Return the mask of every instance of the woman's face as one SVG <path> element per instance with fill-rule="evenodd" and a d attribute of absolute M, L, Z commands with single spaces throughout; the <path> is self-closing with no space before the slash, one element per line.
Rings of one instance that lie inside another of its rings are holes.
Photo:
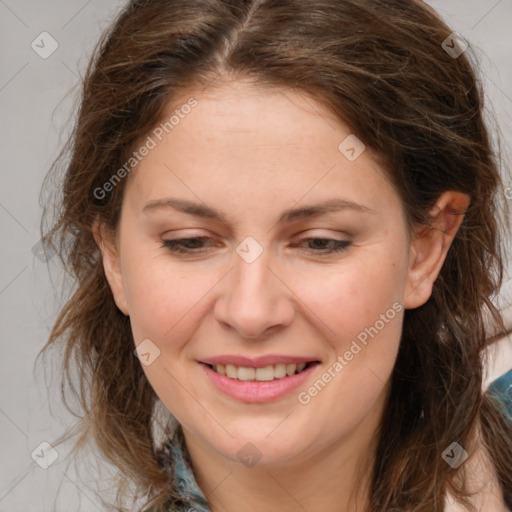
<path fill-rule="evenodd" d="M 188 437 L 211 451 L 234 460 L 259 459 L 259 464 L 293 464 L 361 432 L 374 432 L 380 416 L 399 345 L 404 308 L 407 304 L 410 247 L 402 203 L 381 169 L 346 126 L 329 114 L 321 104 L 302 94 L 282 89 L 257 89 L 243 82 L 230 82 L 202 92 L 192 91 L 173 104 L 168 119 L 176 108 L 180 114 L 166 129 L 156 128 L 144 142 L 149 149 L 127 181 L 117 241 L 118 255 L 105 265 L 118 306 L 128 315 L 144 370 L 157 395 L 183 426 Z M 310 363 L 299 375 L 283 377 L 283 373 L 297 371 L 293 363 Z M 179 109 L 193 96 L 193 107 Z"/>

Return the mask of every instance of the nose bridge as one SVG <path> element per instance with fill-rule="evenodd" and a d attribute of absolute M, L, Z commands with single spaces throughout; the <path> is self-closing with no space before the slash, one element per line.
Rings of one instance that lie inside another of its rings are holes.
<path fill-rule="evenodd" d="M 261 336 L 271 327 L 288 324 L 293 316 L 293 307 L 289 302 L 283 286 L 272 272 L 272 260 L 270 251 L 257 246 L 253 240 L 247 240 L 239 245 L 234 256 L 234 267 L 229 280 L 227 280 L 222 296 L 216 308 L 216 315 L 218 320 L 238 331 L 238 335 L 248 338 L 255 338 Z"/>
<path fill-rule="evenodd" d="M 254 238 L 249 236 L 244 239 L 236 248 L 234 258 L 234 280 L 232 293 L 243 297 L 249 295 L 257 295 L 260 293 L 270 293 L 269 282 L 270 266 L 272 262 L 271 252 L 269 248 L 264 246 Z"/>
<path fill-rule="evenodd" d="M 242 298 L 246 296 L 251 296 L 256 298 L 260 294 L 267 295 L 267 300 L 271 294 L 269 279 L 270 271 L 269 267 L 271 262 L 269 256 L 268 251 L 266 251 L 252 261 L 244 259 L 242 255 L 235 259 L 234 286 L 233 293 Z"/>

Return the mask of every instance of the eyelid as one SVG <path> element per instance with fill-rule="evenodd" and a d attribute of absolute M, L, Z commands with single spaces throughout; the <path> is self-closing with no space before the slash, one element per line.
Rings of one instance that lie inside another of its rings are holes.
<path fill-rule="evenodd" d="M 195 237 L 210 236 L 209 230 L 200 230 L 202 228 L 190 227 L 188 228 L 184 228 L 180 229 L 170 230 L 163 232 L 161 236 L 163 237 L 173 235 L 175 235 L 180 238 L 190 238 Z"/>
<path fill-rule="evenodd" d="M 338 242 L 346 242 L 344 243 L 352 242 L 355 237 L 346 231 L 337 230 L 333 229 L 321 228 L 311 228 L 302 231 L 296 234 L 291 240 L 293 244 L 312 239 L 332 240 Z"/>

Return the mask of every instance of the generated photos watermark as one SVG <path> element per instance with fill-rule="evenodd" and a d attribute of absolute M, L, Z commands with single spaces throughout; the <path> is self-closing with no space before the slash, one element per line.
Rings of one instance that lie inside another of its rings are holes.
<path fill-rule="evenodd" d="M 138 163 L 142 161 L 149 153 L 153 149 L 162 141 L 165 135 L 170 133 L 191 111 L 198 103 L 196 99 L 191 96 L 187 102 L 174 111 L 173 115 L 166 121 L 155 127 L 145 141 L 119 169 L 100 187 L 95 188 L 93 192 L 94 197 L 99 200 L 105 199 L 109 193 L 113 191 L 116 185 L 132 171 Z"/>
<path fill-rule="evenodd" d="M 353 360 L 355 356 L 361 352 L 363 348 L 367 346 L 370 337 L 372 340 L 393 318 L 403 310 L 403 304 L 396 302 L 385 313 L 381 314 L 378 320 L 371 326 L 366 328 L 357 335 L 357 340 L 353 340 L 348 350 L 345 351 L 343 355 L 338 355 L 335 362 L 306 390 L 298 393 L 298 401 L 303 405 L 309 404 L 313 398 L 319 394 L 326 386 L 330 382 Z"/>

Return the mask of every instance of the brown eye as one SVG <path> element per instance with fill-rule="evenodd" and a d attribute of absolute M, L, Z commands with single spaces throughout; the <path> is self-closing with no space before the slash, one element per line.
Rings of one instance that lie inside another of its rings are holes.
<path fill-rule="evenodd" d="M 171 252 L 180 253 L 196 253 L 200 252 L 205 249 L 204 242 L 212 239 L 208 237 L 190 237 L 186 238 L 167 240 L 163 240 L 163 244 L 162 247 L 168 248 Z"/>
<path fill-rule="evenodd" d="M 301 241 L 301 243 L 307 243 L 309 246 L 307 250 L 318 253 L 332 253 L 341 252 L 345 250 L 350 246 L 352 242 L 344 240 L 331 239 L 325 238 L 309 238 Z"/>

